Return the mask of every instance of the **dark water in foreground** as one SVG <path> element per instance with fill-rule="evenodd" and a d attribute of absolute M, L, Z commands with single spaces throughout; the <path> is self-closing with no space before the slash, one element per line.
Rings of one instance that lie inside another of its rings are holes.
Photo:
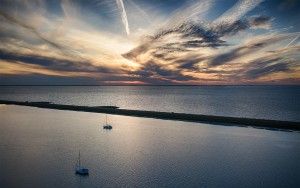
<path fill-rule="evenodd" d="M 25 107 L 0 105 L 0 187 L 41 187 L 45 188 L 62 187 L 199 187 L 300 187 L 300 137 L 298 132 L 285 132 L 248 128 L 220 126 L 197 123 L 191 123 L 111 115 L 108 119 L 113 126 L 113 131 L 104 131 L 101 126 L 104 121 L 104 114 L 99 114 L 53 110 Z M 74 166 L 79 150 L 81 151 L 83 164 L 90 169 L 90 176 L 85 178 L 78 177 L 74 173 Z"/>
<path fill-rule="evenodd" d="M 0 86 L 0 99 L 16 100 L 21 101 L 48 101 L 56 103 L 92 106 L 109 105 L 115 105 L 125 109 L 132 109 L 162 111 L 189 113 L 240 117 L 259 118 L 281 120 L 300 121 L 300 86 L 36 86 L 32 87 L 28 86 Z"/>

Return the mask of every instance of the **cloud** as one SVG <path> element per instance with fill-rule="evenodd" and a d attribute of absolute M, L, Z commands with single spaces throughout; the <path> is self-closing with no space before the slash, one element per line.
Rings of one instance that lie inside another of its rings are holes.
<path fill-rule="evenodd" d="M 139 55 L 145 53 L 152 49 L 162 50 L 161 49 L 172 51 L 188 51 L 189 48 L 194 48 L 209 47 L 214 48 L 223 46 L 227 46 L 226 42 L 220 38 L 229 35 L 233 35 L 241 31 L 243 31 L 252 27 L 257 27 L 267 25 L 271 19 L 271 18 L 264 16 L 259 16 L 248 19 L 240 20 L 231 23 L 222 23 L 218 25 L 214 25 L 210 26 L 199 23 L 189 22 L 184 22 L 176 27 L 158 31 L 154 36 L 149 37 L 149 39 L 134 49 L 127 53 L 122 56 L 129 58 L 134 58 Z M 172 40 L 172 42 L 165 42 L 163 39 L 173 35 L 175 35 L 180 38 L 176 41 Z"/>
<path fill-rule="evenodd" d="M 156 75 L 159 77 L 179 81 L 184 81 L 199 80 L 200 78 L 196 76 L 192 76 L 185 74 L 181 71 L 193 73 L 192 75 L 205 73 L 205 75 L 215 77 L 215 80 L 233 80 L 237 78 L 241 79 L 243 77 L 238 77 L 239 73 L 245 66 L 237 65 L 235 69 L 233 65 L 227 66 L 227 64 L 241 60 L 251 64 L 247 58 L 253 59 L 256 53 L 261 53 L 270 46 L 286 40 L 297 34 L 287 34 L 269 35 L 255 38 L 246 43 L 236 47 L 232 47 L 225 41 L 221 39 L 226 36 L 233 36 L 242 31 L 252 28 L 267 28 L 270 24 L 271 18 L 266 16 L 253 16 L 247 19 L 238 20 L 231 23 L 222 23 L 218 25 L 214 25 L 204 26 L 200 24 L 188 22 L 169 29 L 160 31 L 137 47 L 127 53 L 123 54 L 123 57 L 146 64 L 148 66 L 143 66 L 139 72 L 141 75 L 146 77 Z M 245 74 L 243 78 L 251 79 L 256 79 L 275 72 L 288 72 L 288 64 L 280 64 L 276 65 L 270 65 L 256 69 L 248 67 L 249 72 Z M 167 61 L 172 62 L 172 68 L 158 69 L 164 65 L 152 60 L 153 58 L 162 61 Z M 210 48 L 218 53 L 207 54 L 202 50 L 206 48 Z M 226 65 L 228 70 L 212 69 L 215 67 L 222 66 Z M 224 48 L 228 47 L 230 49 L 223 53 L 218 52 L 220 47 Z M 185 75 L 188 79 L 182 79 Z M 261 58 L 261 55 L 256 56 Z"/>
<path fill-rule="evenodd" d="M 278 58 L 274 58 L 276 59 L 264 60 L 266 61 L 260 60 L 251 63 L 252 65 L 252 67 L 247 70 L 244 74 L 243 76 L 247 79 L 251 79 L 252 80 L 257 78 L 274 73 L 281 72 L 287 72 L 290 70 L 288 64 L 283 62 L 277 63 L 280 59 Z M 254 65 L 256 66 L 253 66 Z"/>
<path fill-rule="evenodd" d="M 52 57 L 47 57 L 30 54 L 15 54 L 0 50 L 0 59 L 5 60 L 12 62 L 22 62 L 27 64 L 36 65 L 42 66 L 50 70 L 64 71 L 81 72 L 91 72 L 104 73 L 108 73 L 117 72 L 116 70 L 110 69 L 106 67 L 100 66 L 94 66 L 89 62 L 85 61 L 79 61 L 63 59 L 60 59 Z"/>
<path fill-rule="evenodd" d="M 186 22 L 190 22 L 194 20 L 200 20 L 210 9 L 213 5 L 214 4 L 214 0 L 207 0 L 205 1 L 201 0 L 199 1 L 188 1 L 188 3 L 182 7 L 179 8 L 172 12 L 171 16 L 161 25 L 160 24 L 161 29 L 170 28 L 176 27 L 182 23 Z"/>
<path fill-rule="evenodd" d="M 300 36 L 300 34 L 298 35 L 288 43 L 285 47 L 286 48 L 293 44 L 296 40 L 297 41 Z"/>
<path fill-rule="evenodd" d="M 249 25 L 253 28 L 269 29 L 271 28 L 271 21 L 272 19 L 270 17 L 266 16 L 257 16 L 252 18 L 251 18 L 249 22 Z"/>
<path fill-rule="evenodd" d="M 1 75 L 9 75 L 44 76 L 55 81 L 55 77 L 64 77 L 69 84 L 69 77 L 86 77 L 85 82 L 109 83 L 176 84 L 228 84 L 268 82 L 283 80 L 290 81 L 298 78 L 300 74 L 299 61 L 299 33 L 294 33 L 278 28 L 278 15 L 273 14 L 272 17 L 251 12 L 255 7 L 259 6 L 262 0 L 240 0 L 215 20 L 212 20 L 211 11 L 220 10 L 216 5 L 221 2 L 212 0 L 204 1 L 182 1 L 178 4 L 171 1 L 164 1 L 168 8 L 140 0 L 138 5 L 134 1 L 108 0 L 82 1 L 78 0 L 70 1 L 66 0 L 54 5 L 45 0 L 29 1 L 5 1 L 0 9 L 0 35 L 2 43 L 0 47 Z M 124 36 L 120 27 L 125 28 L 125 32 L 130 35 Z M 128 20 L 130 19 L 130 30 Z M 121 21 L 119 17 L 121 12 Z"/>
<path fill-rule="evenodd" d="M 299 78 L 299 70 L 300 66 L 298 58 L 296 54 L 300 47 L 294 47 L 287 49 L 282 49 L 271 52 L 266 52 L 261 54 L 257 54 L 257 52 L 253 52 L 251 60 L 245 60 L 245 58 L 237 56 L 237 61 L 244 60 L 245 62 L 234 65 L 224 64 L 229 67 L 226 68 L 227 73 L 222 71 L 225 69 L 217 69 L 216 73 L 220 73 L 221 74 L 225 73 L 225 78 L 228 80 L 233 80 L 244 83 L 244 82 L 248 83 L 252 83 L 259 82 L 259 80 L 269 81 L 276 78 L 277 81 L 283 80 L 287 80 L 287 78 L 295 77 L 297 80 L 297 74 Z M 210 67 L 206 70 L 212 70 Z M 276 75 L 280 75 L 280 77 L 276 77 Z"/>
<path fill-rule="evenodd" d="M 247 13 L 253 9 L 260 4 L 264 0 L 239 0 L 235 5 L 224 13 L 217 19 L 212 23 L 216 24 L 225 23 L 230 23 L 228 24 L 235 22 L 245 15 Z"/>
<path fill-rule="evenodd" d="M 137 47 L 127 53 L 123 54 L 123 57 L 145 64 L 153 59 L 172 62 L 173 67 L 170 72 L 178 71 L 175 73 L 182 72 L 177 69 L 184 69 L 188 71 L 196 72 L 200 70 L 198 64 L 202 63 L 202 68 L 208 68 L 221 65 L 229 62 L 233 60 L 250 54 L 262 48 L 267 45 L 263 41 L 252 44 L 246 44 L 249 46 L 243 46 L 235 48 L 232 50 L 225 53 L 213 54 L 211 56 L 205 53 L 206 52 L 202 49 L 209 48 L 213 50 L 222 47 L 230 46 L 227 42 L 221 39 L 221 37 L 234 35 L 239 32 L 254 27 L 266 24 L 271 20 L 269 17 L 261 16 L 257 16 L 247 19 L 239 20 L 230 24 L 229 23 L 217 25 L 204 25 L 199 23 L 187 22 L 182 23 L 182 24 L 167 30 L 161 30 L 153 36 L 149 38 Z M 211 73 L 217 74 L 222 72 L 202 69 L 200 72 Z M 197 80 L 198 78 L 185 74 L 183 75 L 188 77 L 188 80 Z M 181 74 L 177 74 L 179 79 L 176 80 L 183 80 Z M 162 77 L 167 78 L 167 76 L 163 74 L 157 74 Z M 208 63 L 208 67 L 203 66 L 203 62 Z M 229 73 L 229 71 L 223 71 L 223 75 Z M 160 62 L 157 66 L 163 66 Z M 158 73 L 160 69 L 155 69 Z"/>
<path fill-rule="evenodd" d="M 174 63 L 175 63 L 179 65 L 178 68 L 182 69 L 186 69 L 194 71 L 198 70 L 198 68 L 194 66 L 202 61 L 204 61 L 206 58 L 199 56 L 201 57 L 195 56 L 188 56 L 190 57 L 186 57 L 175 61 Z"/>
<path fill-rule="evenodd" d="M 123 1 L 124 0 L 116 0 L 118 7 L 120 10 L 121 14 L 121 18 L 125 28 L 125 30 L 128 36 L 130 33 L 130 31 L 128 22 L 127 15 Z"/>
<path fill-rule="evenodd" d="M 194 78 L 190 76 L 183 75 L 180 71 L 176 70 L 172 70 L 164 68 L 164 67 L 159 65 L 153 61 L 149 61 L 145 63 L 145 65 L 139 70 L 131 73 L 141 77 L 150 78 L 158 80 L 164 80 L 164 82 L 167 82 L 172 83 L 172 81 L 182 81 L 193 80 Z"/>
<path fill-rule="evenodd" d="M 288 39 L 294 36 L 296 34 L 282 34 L 280 35 L 267 36 L 260 38 L 255 38 L 253 39 L 249 42 L 231 50 L 225 53 L 221 53 L 210 58 L 208 61 L 209 66 L 217 66 L 232 62 L 233 61 L 237 59 L 241 59 L 248 55 L 250 55 L 256 53 L 261 50 L 269 46 Z"/>
<path fill-rule="evenodd" d="M 220 37 L 228 35 L 234 35 L 238 33 L 239 32 L 244 31 L 251 28 L 260 28 L 267 29 L 271 26 L 270 25 L 271 18 L 266 16 L 257 16 L 246 19 L 237 20 L 233 22 L 224 22 L 214 26 L 212 30 Z"/>
<path fill-rule="evenodd" d="M 55 48 L 59 49 L 60 50 L 64 50 L 64 48 L 60 45 L 51 40 L 46 38 L 47 37 L 42 36 L 42 34 L 37 31 L 37 29 L 32 26 L 29 25 L 21 21 L 16 18 L 9 15 L 4 12 L 0 11 L 0 16 L 7 20 L 8 21 L 21 27 L 28 30 L 29 31 L 33 34 L 38 38 L 44 42 L 50 45 Z"/>
<path fill-rule="evenodd" d="M 70 77 L 62 76 L 47 75 L 43 74 L 31 74 L 25 75 L 21 74 L 19 75 L 1 75 L 0 80 L 0 85 L 29 85 L 27 84 L 34 85 L 94 85 L 101 84 L 100 82 L 93 78 L 81 76 L 74 76 Z"/>

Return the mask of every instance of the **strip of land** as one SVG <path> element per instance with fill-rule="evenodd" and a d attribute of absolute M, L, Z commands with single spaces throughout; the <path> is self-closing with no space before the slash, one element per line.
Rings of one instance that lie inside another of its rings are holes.
<path fill-rule="evenodd" d="M 211 115 L 191 114 L 181 113 L 167 112 L 147 111 L 139 110 L 119 109 L 118 107 L 110 106 L 80 106 L 72 105 L 56 104 L 48 102 L 22 102 L 16 101 L 0 100 L 0 104 L 28 106 L 42 108 L 62 110 L 66 110 L 86 112 L 101 113 L 121 115 L 140 117 L 154 118 L 158 119 L 175 120 L 191 122 L 199 122 L 206 123 L 227 125 L 250 126 L 260 128 L 272 129 L 300 131 L 300 122 L 287 121 L 269 120 L 265 119 L 245 118 L 235 117 L 215 116 Z"/>

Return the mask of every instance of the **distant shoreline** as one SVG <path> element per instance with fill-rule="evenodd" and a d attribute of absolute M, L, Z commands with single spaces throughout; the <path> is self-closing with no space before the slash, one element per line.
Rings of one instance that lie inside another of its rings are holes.
<path fill-rule="evenodd" d="M 134 86 L 132 87 L 137 86 L 167 86 L 165 87 L 173 86 L 178 87 L 182 86 L 193 87 L 201 87 L 201 86 L 205 87 L 209 86 L 207 87 L 213 86 L 211 87 L 218 86 L 224 86 L 222 87 L 231 86 L 255 86 L 278 86 L 282 87 L 295 86 L 300 87 L 300 84 L 223 84 L 225 85 L 219 84 L 215 84 L 207 85 L 209 84 L 203 85 L 195 85 L 181 84 L 183 85 L 175 84 L 164 85 L 150 84 L 135 84 L 137 85 L 131 84 L 123 84 L 103 85 L 90 85 L 86 84 L 80 85 L 73 85 L 71 84 L 67 85 L 61 84 L 63 85 L 38 85 L 40 84 L 34 85 L 29 85 L 25 84 L 23 85 L 0 85 L 0 87 L 4 87 L 15 86 L 19 87 L 26 86 L 52 86 L 76 86 L 83 87 L 88 86 L 86 87 L 93 86 Z"/>
<path fill-rule="evenodd" d="M 98 106 L 93 107 L 89 106 L 81 106 L 71 105 L 55 104 L 48 102 L 20 102 L 16 101 L 0 100 L 0 104 L 13 105 L 17 105 L 34 107 L 51 109 L 64 110 L 76 111 L 85 112 L 102 113 L 120 115 L 140 117 L 152 118 L 168 120 L 174 120 L 190 122 L 195 122 L 215 124 L 228 125 L 232 125 L 246 127 L 250 126 L 252 127 L 270 129 L 284 130 L 286 131 L 291 130 L 296 131 L 300 131 L 300 122 L 287 121 L 271 120 L 262 119 L 246 118 L 235 117 L 215 116 L 211 115 L 191 114 L 180 113 L 168 112 L 146 111 L 140 110 L 118 109 L 118 107 L 110 106 Z"/>

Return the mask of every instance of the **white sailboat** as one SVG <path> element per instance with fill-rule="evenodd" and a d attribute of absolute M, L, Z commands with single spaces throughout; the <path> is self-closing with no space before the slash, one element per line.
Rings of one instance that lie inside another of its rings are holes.
<path fill-rule="evenodd" d="M 106 116 L 106 122 L 104 126 L 103 125 L 103 129 L 111 130 L 112 128 L 112 126 L 107 123 L 107 114 Z"/>
<path fill-rule="evenodd" d="M 81 167 L 80 152 L 79 150 L 79 154 L 77 162 L 75 169 L 75 174 L 81 175 L 85 176 L 83 175 L 89 175 L 89 170 L 86 168 L 82 166 Z"/>

